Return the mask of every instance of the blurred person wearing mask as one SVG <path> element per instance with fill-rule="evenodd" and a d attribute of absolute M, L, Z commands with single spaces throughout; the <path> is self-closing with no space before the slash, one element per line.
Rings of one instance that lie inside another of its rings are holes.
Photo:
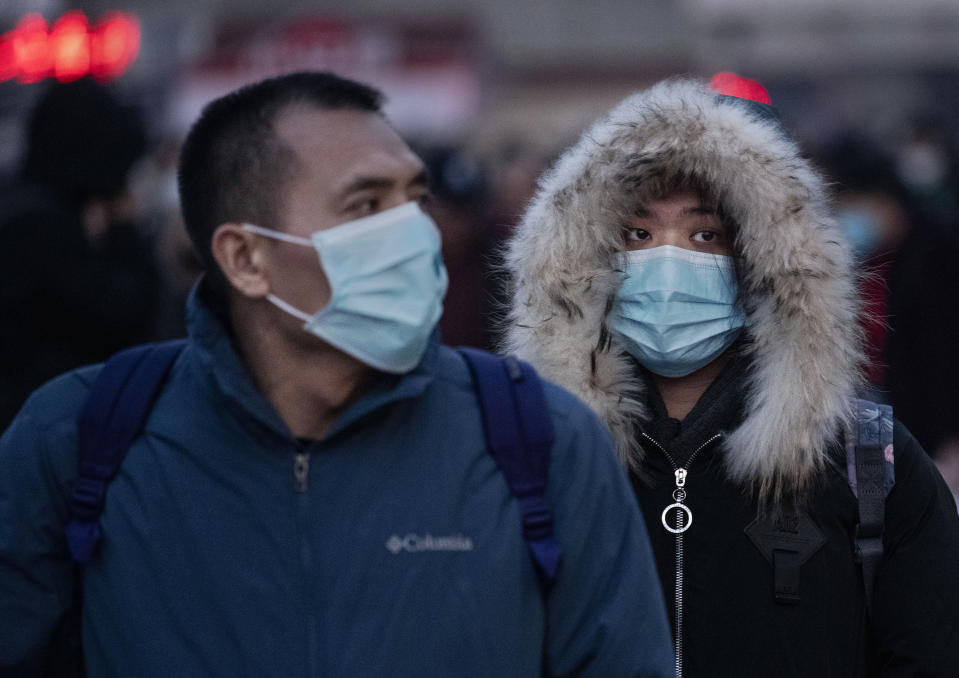
<path fill-rule="evenodd" d="M 888 367 L 887 389 L 900 417 L 935 460 L 959 503 L 959 422 L 955 415 L 959 402 L 959 362 L 956 358 L 956 348 L 959 343 L 959 315 L 955 311 L 959 288 L 959 168 L 953 139 L 946 126 L 939 124 L 928 115 L 913 121 L 907 140 L 898 150 L 898 171 L 910 194 L 914 207 L 913 227 L 900 248 L 890 278 L 889 308 L 891 328 L 887 353 Z"/>
<path fill-rule="evenodd" d="M 150 339 L 159 295 L 159 278 L 149 243 L 136 231 L 136 211 L 128 186 L 129 171 L 145 149 L 145 134 L 139 115 L 120 104 L 109 91 L 89 80 L 51 86 L 33 109 L 28 122 L 26 154 L 19 180 L 0 195 L 0 313 L 4 319 L 0 333 L 0 432 L 6 427 L 31 391 L 67 369 L 100 361 L 124 346 Z"/>
<path fill-rule="evenodd" d="M 863 273 L 860 288 L 863 311 L 860 320 L 864 332 L 865 376 L 864 398 L 884 402 L 891 401 L 886 387 L 888 361 L 887 351 L 890 331 L 889 293 L 890 278 L 901 247 L 912 227 L 912 210 L 909 195 L 895 173 L 893 161 L 873 144 L 855 134 L 851 133 L 834 138 L 816 159 L 830 180 L 835 182 L 834 213 L 841 230 L 851 247 L 855 263 Z M 897 416 L 916 435 L 915 429 L 897 406 Z"/>
<path fill-rule="evenodd" d="M 677 676 L 955 676 L 959 661 L 959 517 L 938 472 L 905 428 L 894 424 L 895 485 L 885 499 L 884 552 L 868 595 L 856 552 L 858 509 L 846 471 L 843 428 L 856 423 L 852 400 L 862 379 L 862 355 L 853 259 L 830 209 L 825 185 L 784 132 L 769 104 L 718 94 L 696 80 L 666 81 L 627 99 L 585 133 L 545 176 L 506 253 L 515 291 L 505 346 L 587 402 L 612 430 L 649 528 L 673 625 Z"/>
<path fill-rule="evenodd" d="M 948 212 L 945 198 L 932 204 L 901 182 L 892 159 L 868 141 L 852 135 L 837 140 L 826 148 L 820 159 L 828 175 L 837 182 L 836 216 L 864 273 L 861 285 L 865 311 L 862 316 L 867 360 L 867 397 L 893 404 L 896 415 L 930 454 L 955 495 L 959 498 L 959 424 L 953 414 L 959 406 L 959 362 L 954 358 L 959 339 L 959 316 L 950 311 L 959 295 L 959 272 L 954 265 L 959 258 L 959 214 L 954 214 L 954 233 L 941 222 Z"/>
<path fill-rule="evenodd" d="M 464 357 L 440 344 L 435 329 L 447 283 L 436 226 L 420 208 L 428 193 L 425 167 L 383 116 L 379 91 L 328 73 L 300 72 L 255 83 L 210 103 L 188 135 L 179 161 L 179 183 L 185 223 L 206 270 L 188 302 L 189 335 L 139 437 L 135 439 L 106 495 L 100 549 L 82 571 L 81 626 L 87 676 L 533 676 L 666 676 L 671 664 L 666 616 L 645 529 L 607 432 L 584 404 L 549 383 L 542 384 L 553 429 L 548 493 L 563 560 L 547 599 L 527 549 L 518 505 L 487 447 L 476 393 Z M 55 652 L 50 640 L 78 593 L 64 536 L 68 490 L 77 473 L 76 419 L 100 366 L 71 372 L 34 393 L 0 443 L 0 675 L 38 676 Z"/>
<path fill-rule="evenodd" d="M 442 236 L 443 259 L 449 275 L 449 285 L 439 326 L 443 340 L 447 344 L 491 348 L 493 340 L 490 318 L 492 293 L 488 273 L 492 247 L 489 219 L 486 207 L 487 190 L 483 168 L 475 157 L 465 149 L 438 145 L 421 149 L 419 153 L 425 164 L 430 177 L 431 199 L 426 209 L 435 220 Z"/>
<path fill-rule="evenodd" d="M 926 219 L 954 226 L 959 218 L 959 158 L 957 154 L 954 118 L 950 116 L 941 122 L 932 112 L 914 115 L 908 124 L 906 132 L 896 151 L 896 167 L 898 176 L 920 208 Z"/>

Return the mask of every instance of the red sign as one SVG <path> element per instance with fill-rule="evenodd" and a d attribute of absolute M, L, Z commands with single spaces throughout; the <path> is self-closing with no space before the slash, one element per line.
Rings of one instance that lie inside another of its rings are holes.
<path fill-rule="evenodd" d="M 0 36 L 0 82 L 16 78 L 21 83 L 33 83 L 52 76 L 65 83 L 89 75 L 101 82 L 114 80 L 127 70 L 137 57 L 140 44 L 139 23 L 133 15 L 117 12 L 103 16 L 96 25 L 90 26 L 87 18 L 81 11 L 70 11 L 59 18 L 50 30 L 44 18 L 38 14 L 30 14 L 22 18 L 15 28 Z"/>

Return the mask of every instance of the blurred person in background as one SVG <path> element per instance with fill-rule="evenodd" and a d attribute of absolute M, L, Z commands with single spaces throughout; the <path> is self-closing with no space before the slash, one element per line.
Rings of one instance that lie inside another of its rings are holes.
<path fill-rule="evenodd" d="M 66 538 L 70 489 L 77 478 L 78 417 L 103 366 L 72 371 L 35 392 L 0 442 L 0 675 L 35 676 L 57 659 L 56 629 L 81 614 L 83 659 L 89 676 L 449 676 L 666 676 L 672 666 L 666 615 L 643 522 L 604 426 L 582 403 L 550 383 L 541 384 L 552 431 L 545 498 L 552 510 L 552 531 L 564 553 L 552 588 L 543 587 L 523 534 L 544 526 L 521 522 L 521 508 L 488 449 L 475 385 L 463 356 L 441 345 L 435 330 L 447 281 L 436 226 L 419 206 L 429 198 L 425 168 L 381 112 L 380 92 L 329 73 L 299 72 L 253 84 L 208 104 L 186 139 L 178 168 L 183 218 L 206 271 L 188 300 L 189 338 L 180 349 L 143 428 L 105 494 L 100 547 L 76 578 Z"/>
<path fill-rule="evenodd" d="M 89 80 L 53 85 L 41 98 L 29 117 L 25 158 L 19 180 L 0 194 L 0 334 L 0 430 L 5 428 L 31 391 L 67 369 L 102 360 L 120 348 L 151 338 L 159 294 L 159 279 L 150 244 L 137 230 L 134 202 L 127 186 L 130 171 L 145 149 L 145 132 L 138 113 L 122 105 L 109 91 Z"/>
<path fill-rule="evenodd" d="M 491 162 L 492 170 L 490 174 L 490 209 L 491 263 L 488 270 L 488 287 L 491 293 L 490 310 L 490 323 L 494 337 L 505 321 L 510 304 L 509 276 L 503 265 L 504 248 L 534 195 L 539 177 L 569 144 L 555 147 L 555 152 L 549 153 L 530 141 L 511 135 L 498 146 Z"/>
<path fill-rule="evenodd" d="M 497 240 L 506 240 L 512 233 L 513 229 L 520 220 L 535 192 L 538 179 L 554 158 L 540 149 L 532 143 L 519 138 L 508 138 L 500 144 L 493 160 L 494 172 L 491 178 L 491 216 Z"/>
<path fill-rule="evenodd" d="M 541 180 L 539 191 L 510 243 L 506 259 L 515 289 L 505 346 L 590 405 L 613 432 L 648 525 L 673 624 L 677 677 L 787 676 L 956 676 L 959 658 L 959 516 L 938 471 L 903 424 L 853 401 L 863 379 L 855 262 L 830 209 L 826 185 L 782 128 L 767 98 L 764 102 L 717 94 L 698 81 L 666 81 L 629 98 L 589 129 Z M 846 445 L 856 446 L 856 431 L 870 426 L 892 438 L 855 449 L 853 466 L 871 456 L 868 475 L 849 474 Z"/>
<path fill-rule="evenodd" d="M 860 321 L 864 330 L 865 372 L 866 382 L 863 397 L 882 402 L 891 402 L 886 390 L 888 361 L 887 351 L 890 326 L 889 298 L 890 278 L 901 247 L 911 230 L 914 213 L 910 206 L 910 197 L 896 174 L 893 160 L 874 144 L 859 135 L 850 133 L 838 136 L 826 145 L 817 159 L 828 179 L 835 182 L 834 212 L 837 221 L 852 250 L 856 265 L 863 274 L 860 284 L 863 310 Z M 896 410 L 898 418 L 909 425 L 898 406 Z"/>
<path fill-rule="evenodd" d="M 170 339 L 184 336 L 186 332 L 186 301 L 191 290 L 202 272 L 202 267 L 193 248 L 181 214 L 177 184 L 177 164 L 182 138 L 167 137 L 155 144 L 134 174 L 133 192 L 143 214 L 144 230 L 153 241 L 157 265 L 162 283 L 162 289 L 154 333 L 155 339 Z"/>
<path fill-rule="evenodd" d="M 959 292 L 959 214 L 955 209 L 957 196 L 950 190 L 948 146 L 941 134 L 942 147 L 931 147 L 926 133 L 917 147 L 904 154 L 913 159 L 897 168 L 895 159 L 874 144 L 856 135 L 846 135 L 825 148 L 819 159 L 830 178 L 836 182 L 836 217 L 852 247 L 864 275 L 861 282 L 864 310 L 861 320 L 865 334 L 867 397 L 892 404 L 897 416 L 935 460 L 954 494 L 959 496 L 959 420 L 953 415 L 959 408 L 959 361 L 955 356 L 959 340 L 959 314 L 954 311 Z M 906 182 L 901 172 L 911 168 L 915 174 Z"/>
<path fill-rule="evenodd" d="M 959 407 L 959 360 L 955 357 L 959 342 L 959 313 L 955 312 L 959 291 L 959 160 L 955 145 L 955 122 L 948 126 L 938 123 L 929 115 L 915 117 L 904 142 L 897 148 L 897 169 L 915 205 L 914 224 L 907 239 L 902 244 L 890 280 L 889 306 L 891 329 L 887 354 L 889 367 L 887 385 L 891 399 L 899 415 L 933 457 L 953 491 L 959 505 L 959 419 L 954 415 Z"/>
<path fill-rule="evenodd" d="M 959 155 L 957 151 L 957 129 L 954 116 L 947 118 L 948 122 L 941 120 L 929 111 L 913 115 L 901 140 L 895 148 L 896 169 L 899 177 L 922 211 L 926 220 L 955 227 L 959 214 Z"/>
<path fill-rule="evenodd" d="M 444 343 L 490 349 L 493 343 L 490 307 L 492 296 L 489 271 L 492 244 L 487 203 L 488 190 L 482 166 L 474 156 L 464 149 L 447 146 L 434 146 L 416 150 L 424 162 L 430 178 L 431 199 L 426 208 L 436 222 L 442 236 L 443 259 L 449 275 L 449 285 L 439 326 Z"/>

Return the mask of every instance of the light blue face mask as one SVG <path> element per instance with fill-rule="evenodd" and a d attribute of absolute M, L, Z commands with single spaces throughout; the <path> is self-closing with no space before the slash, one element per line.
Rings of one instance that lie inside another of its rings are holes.
<path fill-rule="evenodd" d="M 877 250 L 880 243 L 880 227 L 877 218 L 871 211 L 855 207 L 848 207 L 838 210 L 836 218 L 843 232 L 853 249 L 854 254 L 859 261 L 865 260 Z"/>
<path fill-rule="evenodd" d="M 649 249 L 627 252 L 626 276 L 619 290 L 611 318 L 612 329 L 618 333 L 628 352 L 653 373 L 666 377 L 685 376 L 708 364 L 730 346 L 739 334 L 745 322 L 745 316 L 736 304 L 738 292 L 732 257 L 696 252 L 673 246 L 661 246 Z"/>
<path fill-rule="evenodd" d="M 314 233 L 309 239 L 246 224 L 244 229 L 272 238 L 315 248 L 331 289 L 331 298 L 327 306 L 311 316 L 270 293 L 266 298 L 279 308 L 304 321 L 304 329 L 367 365 L 386 372 L 398 374 L 412 370 L 422 358 L 432 332 L 442 313 L 442 301 L 447 288 L 448 276 L 441 259 L 440 234 L 433 221 L 414 202 Z"/>

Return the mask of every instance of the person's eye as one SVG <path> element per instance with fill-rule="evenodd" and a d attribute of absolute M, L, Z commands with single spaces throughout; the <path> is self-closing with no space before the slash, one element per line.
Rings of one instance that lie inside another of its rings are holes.
<path fill-rule="evenodd" d="M 628 241 L 640 241 L 650 239 L 650 234 L 646 230 L 639 228 L 628 228 L 624 230 L 625 239 Z"/>
<path fill-rule="evenodd" d="M 379 198 L 371 197 L 355 201 L 348 207 L 347 211 L 353 214 L 364 216 L 374 214 L 380 210 L 380 203 Z"/>
<path fill-rule="evenodd" d="M 704 230 L 693 235 L 693 240 L 697 242 L 707 243 L 718 242 L 722 239 L 722 234 L 716 231 Z"/>
<path fill-rule="evenodd" d="M 424 207 L 429 204 L 433 201 L 433 197 L 431 193 L 425 192 L 416 199 L 420 206 Z"/>

